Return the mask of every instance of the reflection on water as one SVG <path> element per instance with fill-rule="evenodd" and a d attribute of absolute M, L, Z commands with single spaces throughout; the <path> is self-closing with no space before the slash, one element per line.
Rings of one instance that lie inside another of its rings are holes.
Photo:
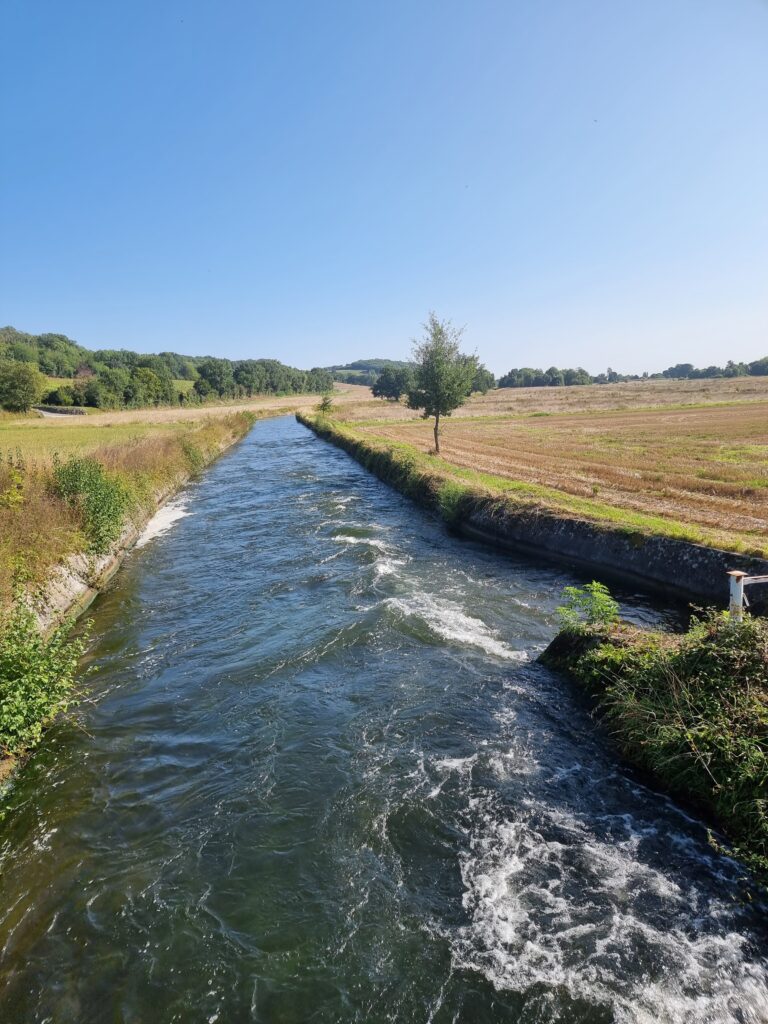
<path fill-rule="evenodd" d="M 75 721 L 56 726 L 11 793 L 2 830 L 0 1020 L 17 1022 L 371 1022 L 768 1022 L 764 917 L 746 902 L 738 866 L 712 852 L 703 827 L 621 768 L 569 684 L 532 661 L 555 631 L 553 612 L 569 574 L 514 561 L 447 537 L 437 524 L 293 421 L 262 422 L 171 509 L 184 512 L 134 553 L 96 608 L 89 696 Z M 625 594 L 625 611 L 649 623 L 657 614 L 640 600 Z"/>

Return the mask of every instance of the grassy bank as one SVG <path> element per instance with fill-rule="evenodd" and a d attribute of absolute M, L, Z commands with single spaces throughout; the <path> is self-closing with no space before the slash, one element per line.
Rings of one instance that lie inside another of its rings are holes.
<path fill-rule="evenodd" d="M 114 571 L 122 551 L 161 501 L 247 432 L 256 417 L 242 412 L 169 425 L 149 425 L 137 432 L 132 424 L 129 433 L 102 428 L 52 429 L 35 436 L 34 455 L 20 445 L 0 458 L 0 780 L 18 758 L 37 744 L 47 723 L 68 706 L 73 696 L 78 660 L 84 648 L 84 633 L 72 638 L 70 621 L 43 632 L 35 608 L 43 608 L 58 569 L 78 559 L 85 564 L 87 575 L 107 564 Z M 64 574 L 63 609 L 96 583 L 85 584 L 70 572 Z M 47 439 L 49 447 L 40 449 L 39 440 Z"/>
<path fill-rule="evenodd" d="M 30 428 L 16 444 L 0 453 L 0 611 L 11 604 L 14 578 L 22 574 L 30 591 L 44 584 L 52 568 L 77 553 L 103 554 L 117 540 L 128 521 L 145 519 L 154 509 L 159 494 L 173 488 L 211 461 L 220 451 L 246 432 L 254 418 L 245 412 L 171 424 L 127 424 L 118 428 L 56 426 L 43 432 Z M 19 438 L 19 427 L 12 432 Z"/>
<path fill-rule="evenodd" d="M 682 636 L 639 630 L 616 621 L 614 613 L 595 612 L 593 596 L 575 593 L 587 612 L 587 621 L 570 620 L 540 659 L 549 666 L 569 672 L 592 696 L 597 712 L 628 761 L 648 774 L 655 783 L 697 810 L 719 828 L 732 846 L 732 852 L 756 871 L 763 881 L 768 880 L 768 621 L 747 616 L 739 623 L 724 613 L 713 612 L 695 621 Z"/>
<path fill-rule="evenodd" d="M 765 533 L 742 534 L 732 529 L 714 528 L 615 505 L 597 498 L 586 498 L 543 485 L 471 469 L 425 451 L 413 444 L 381 436 L 370 428 L 300 412 L 296 417 L 325 439 L 349 452 L 367 468 L 411 497 L 436 509 L 451 524 L 479 512 L 500 520 L 509 515 L 537 515 L 543 513 L 590 522 L 609 530 L 619 531 L 631 537 L 662 537 L 758 557 L 768 557 L 768 544 Z"/>

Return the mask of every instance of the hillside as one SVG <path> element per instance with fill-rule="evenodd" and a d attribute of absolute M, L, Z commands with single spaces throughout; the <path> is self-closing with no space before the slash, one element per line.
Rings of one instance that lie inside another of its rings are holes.
<path fill-rule="evenodd" d="M 382 359 L 357 360 L 347 364 L 326 367 L 327 371 L 332 373 L 334 381 L 372 386 L 376 381 L 382 370 L 386 367 L 401 369 L 406 368 L 412 364 L 405 361 Z"/>
<path fill-rule="evenodd" d="M 301 370 L 272 359 L 231 360 L 213 356 L 192 356 L 171 352 L 144 354 L 124 349 L 87 349 L 65 335 L 50 333 L 31 335 L 8 326 L 0 329 L 0 364 L 21 363 L 38 369 L 45 379 L 40 384 L 37 399 L 49 404 L 68 406 L 87 406 L 107 409 L 138 408 L 156 405 L 195 404 L 212 399 L 235 399 L 262 394 L 279 395 L 322 392 L 332 388 L 333 378 L 329 372 L 320 368 Z"/>

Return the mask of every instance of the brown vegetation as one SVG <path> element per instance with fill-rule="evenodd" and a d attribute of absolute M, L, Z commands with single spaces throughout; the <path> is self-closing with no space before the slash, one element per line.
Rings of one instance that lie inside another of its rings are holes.
<path fill-rule="evenodd" d="M 9 605 L 15 575 L 20 571 L 32 586 L 42 584 L 53 566 L 61 563 L 70 555 L 87 549 L 82 509 L 64 500 L 57 491 L 52 470 L 54 451 L 40 453 L 39 440 L 34 457 L 30 458 L 23 443 L 3 452 L 0 461 L 0 611 Z M 156 494 L 180 482 L 213 458 L 215 454 L 245 432 L 252 419 L 240 412 L 174 425 L 173 430 L 162 426 L 132 436 L 93 428 L 90 418 L 83 445 L 69 449 L 69 454 L 86 455 L 97 462 L 111 478 L 121 482 L 130 495 L 135 515 L 141 518 L 153 511 Z M 40 436 L 62 439 L 58 422 L 51 432 Z"/>
<path fill-rule="evenodd" d="M 564 388 L 506 389 L 475 398 L 446 422 L 441 447 L 442 459 L 455 466 L 614 507 L 700 527 L 709 537 L 714 530 L 732 547 L 764 553 L 768 531 L 768 378 L 737 378 L 732 380 L 680 381 Z M 424 453 L 432 447 L 430 427 L 402 405 L 369 402 L 350 405 L 342 411 L 343 420 L 352 419 L 361 435 L 410 445 Z M 556 411 L 570 405 L 579 411 Z"/>

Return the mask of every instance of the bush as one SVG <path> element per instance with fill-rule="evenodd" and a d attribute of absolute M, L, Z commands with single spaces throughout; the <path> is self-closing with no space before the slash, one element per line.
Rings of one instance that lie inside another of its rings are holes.
<path fill-rule="evenodd" d="M 683 636 L 639 631 L 627 626 L 598 627 L 590 634 L 582 626 L 582 643 L 575 644 L 568 669 L 593 693 L 600 714 L 631 761 L 653 775 L 669 790 L 713 816 L 733 844 L 735 853 L 768 878 L 768 621 L 746 615 L 741 622 L 714 610 L 695 620 Z"/>
<path fill-rule="evenodd" d="M 618 621 L 619 615 L 619 605 L 611 596 L 607 587 L 599 582 L 594 581 L 582 588 L 574 587 L 566 587 L 563 592 L 565 603 L 557 609 L 562 628 L 571 631 L 578 630 L 584 623 L 588 626 L 607 626 Z"/>
<path fill-rule="evenodd" d="M 0 363 L 0 406 L 11 412 L 27 412 L 33 404 L 39 401 L 44 389 L 45 380 L 36 366 L 27 363 L 9 361 Z"/>
<path fill-rule="evenodd" d="M 57 493 L 80 512 L 84 531 L 91 552 L 103 553 L 117 540 L 121 533 L 128 513 L 134 504 L 133 496 L 126 485 L 117 476 L 106 473 L 102 466 L 92 458 L 72 456 L 64 465 L 59 464 L 54 467 L 54 479 Z"/>
<path fill-rule="evenodd" d="M 85 649 L 86 637 L 70 638 L 71 626 L 61 626 L 46 640 L 42 636 L 34 614 L 25 603 L 22 595 L 17 591 L 14 605 L 0 624 L 0 749 L 6 754 L 17 754 L 32 747 L 39 741 L 45 726 L 53 717 L 67 707 L 71 698 L 78 661 Z"/>
<path fill-rule="evenodd" d="M 320 402 L 317 407 L 317 412 L 323 416 L 328 416 L 333 409 L 333 401 L 330 394 L 324 394 L 322 397 Z"/>

